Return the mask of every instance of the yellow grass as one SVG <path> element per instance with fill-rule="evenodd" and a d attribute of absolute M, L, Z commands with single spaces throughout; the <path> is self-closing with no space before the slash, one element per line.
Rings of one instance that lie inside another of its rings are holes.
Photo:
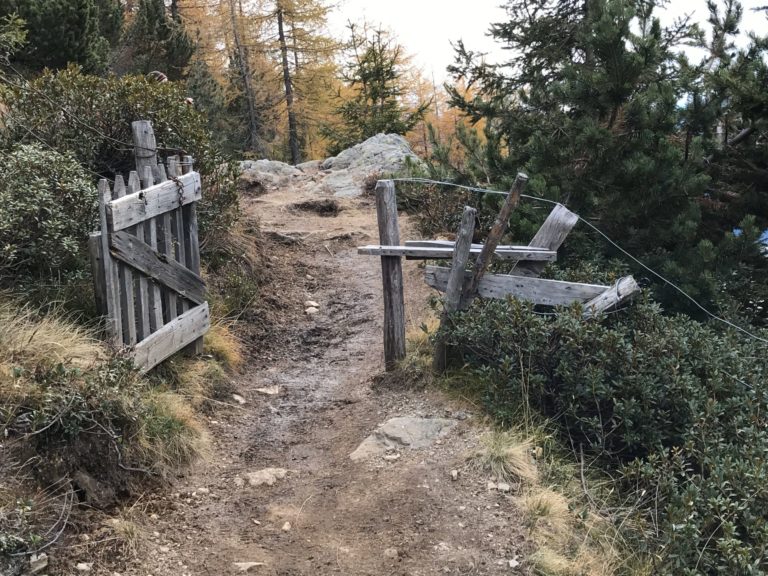
<path fill-rule="evenodd" d="M 482 448 L 470 458 L 470 463 L 475 467 L 490 473 L 498 480 L 507 482 L 516 481 L 527 484 L 535 483 L 538 478 L 538 471 L 532 456 L 534 445 L 530 438 L 521 439 L 509 432 L 493 431 L 484 436 L 482 440 Z"/>
<path fill-rule="evenodd" d="M 21 366 L 31 369 L 40 366 L 53 366 L 60 363 L 86 369 L 105 358 L 104 348 L 95 338 L 93 332 L 68 320 L 54 315 L 38 316 L 35 311 L 27 307 L 19 307 L 10 302 L 0 300 L 0 366 L 9 367 Z"/>

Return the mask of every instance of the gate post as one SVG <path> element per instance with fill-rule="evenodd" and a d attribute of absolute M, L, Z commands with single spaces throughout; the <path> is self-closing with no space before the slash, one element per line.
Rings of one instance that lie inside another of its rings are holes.
<path fill-rule="evenodd" d="M 390 371 L 396 369 L 398 362 L 405 358 L 405 315 L 402 262 L 400 256 L 381 256 L 383 288 L 384 316 L 384 340 L 385 370 Z M 393 180 L 379 180 L 375 189 L 378 226 L 381 245 L 400 245 L 400 238 L 395 187 Z"/>

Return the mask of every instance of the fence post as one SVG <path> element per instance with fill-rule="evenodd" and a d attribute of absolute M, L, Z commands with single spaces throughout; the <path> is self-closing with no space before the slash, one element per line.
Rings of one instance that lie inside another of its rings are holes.
<path fill-rule="evenodd" d="M 201 271 L 200 251 L 198 235 L 198 221 L 197 217 L 196 204 L 192 203 L 184 206 L 181 210 L 183 217 L 183 233 L 181 233 L 180 241 L 187 246 L 185 254 L 186 260 L 184 263 L 194 274 L 200 275 Z M 203 353 L 203 346 L 204 340 L 202 336 L 185 349 L 188 353 L 194 355 L 199 355 Z M 181 168 L 182 175 L 193 171 L 193 157 L 188 155 L 182 157 Z"/>
<path fill-rule="evenodd" d="M 384 314 L 384 339 L 385 369 L 390 372 L 397 367 L 397 363 L 405 357 L 405 315 L 402 262 L 400 256 L 381 256 L 383 288 Z M 400 238 L 395 187 L 393 180 L 379 180 L 375 189 L 378 226 L 381 245 L 399 245 Z"/>
<path fill-rule="evenodd" d="M 465 273 L 470 254 L 471 245 L 475 227 L 476 209 L 465 206 L 454 247 L 452 265 L 449 275 L 444 304 L 440 325 L 440 329 L 447 325 L 450 315 L 457 311 L 461 304 L 463 289 L 465 281 Z M 445 371 L 447 360 L 447 349 L 444 337 L 439 336 L 435 344 L 433 359 L 433 371 L 440 374 Z"/>
<path fill-rule="evenodd" d="M 101 226 L 101 246 L 102 264 L 104 272 L 104 286 L 106 321 L 106 329 L 108 337 L 115 345 L 122 346 L 123 342 L 120 301 L 119 282 L 117 264 L 110 255 L 109 239 L 110 231 L 107 218 L 106 208 L 111 199 L 111 191 L 107 179 L 100 179 L 98 186 L 100 222 Z"/>

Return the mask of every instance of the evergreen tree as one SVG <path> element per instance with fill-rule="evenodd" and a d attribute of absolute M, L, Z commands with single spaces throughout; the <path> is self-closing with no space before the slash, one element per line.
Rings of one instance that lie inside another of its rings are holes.
<path fill-rule="evenodd" d="M 88 72 L 100 72 L 106 68 L 109 50 L 108 42 L 100 33 L 99 11 L 94 0 L 5 0 L 0 5 L 0 17 L 16 14 L 26 22 L 28 44 L 25 50 L 17 53 L 14 57 L 14 62 L 29 70 L 37 71 L 44 68 L 61 69 L 72 63 L 81 65 Z M 99 1 L 99 5 L 107 2 Z"/>
<path fill-rule="evenodd" d="M 529 189 L 537 195 L 562 202 L 581 215 L 599 222 L 599 227 L 698 298 L 710 305 L 718 299 L 722 283 L 739 264 L 739 255 L 753 250 L 746 241 L 733 238 L 731 227 L 703 233 L 702 202 L 713 186 L 703 162 L 693 162 L 681 127 L 692 115 L 679 103 L 690 99 L 693 107 L 701 100 L 691 88 L 701 83 L 703 70 L 691 67 L 675 50 L 683 42 L 702 42 L 701 30 L 684 19 L 664 29 L 653 13 L 658 3 L 652 0 L 509 0 L 506 5 L 509 21 L 491 26 L 491 34 L 508 49 L 512 59 L 503 66 L 488 66 L 459 42 L 453 73 L 474 90 L 470 99 L 453 89 L 451 103 L 475 120 L 486 119 L 485 171 L 492 182 L 504 187 L 520 168 L 531 174 Z M 590 243 L 582 256 L 615 255 L 605 243 Z M 711 131 L 709 121 L 697 115 L 700 131 Z M 677 295 L 665 300 L 668 305 L 681 305 Z"/>
<path fill-rule="evenodd" d="M 118 73 L 132 72 L 146 74 L 156 70 L 163 72 L 171 81 L 184 77 L 188 65 L 195 51 L 194 43 L 186 32 L 174 2 L 170 11 L 166 6 L 164 0 L 141 0 L 128 30 L 115 68 Z"/>
<path fill-rule="evenodd" d="M 360 33 L 355 25 L 350 24 L 351 38 L 348 51 L 352 54 L 343 77 L 353 94 L 338 107 L 337 112 L 341 121 L 341 126 L 327 128 L 326 133 L 331 141 L 331 153 L 336 153 L 354 144 L 380 133 L 406 134 L 423 118 L 429 103 L 419 103 L 413 111 L 408 111 L 402 103 L 403 90 L 401 65 L 402 49 L 400 45 L 392 41 L 380 27 L 371 33 L 366 30 Z"/>

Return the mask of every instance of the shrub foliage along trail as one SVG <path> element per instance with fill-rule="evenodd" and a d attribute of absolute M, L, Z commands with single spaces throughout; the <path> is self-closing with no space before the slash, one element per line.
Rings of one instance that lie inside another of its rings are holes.
<path fill-rule="evenodd" d="M 536 314 L 531 306 L 512 301 L 479 302 L 456 318 L 448 337 L 467 368 L 483 380 L 486 406 L 503 422 L 516 423 L 524 408 L 531 407 L 554 419 L 565 437 L 588 452 L 601 454 L 604 465 L 619 472 L 618 484 L 639 506 L 643 521 L 646 551 L 660 558 L 654 570 L 664 574 L 761 574 L 768 570 L 768 497 L 763 484 L 768 472 L 766 422 L 768 395 L 763 388 L 768 369 L 764 345 L 734 333 L 725 335 L 683 316 L 665 316 L 653 303 L 642 303 L 599 321 L 584 321 L 578 308 L 547 316 Z"/>

